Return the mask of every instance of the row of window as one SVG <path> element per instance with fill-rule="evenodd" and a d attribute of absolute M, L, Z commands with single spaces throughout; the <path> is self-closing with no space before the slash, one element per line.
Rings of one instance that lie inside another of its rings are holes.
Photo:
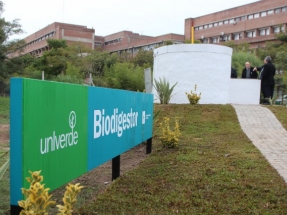
<path fill-rule="evenodd" d="M 105 42 L 105 45 L 108 45 L 118 43 L 122 41 L 122 38 L 119 38 L 117 39 Z"/>
<path fill-rule="evenodd" d="M 54 30 L 53 32 L 51 32 L 45 35 L 30 42 L 25 44 L 22 48 L 24 48 L 28 46 L 39 42 L 43 40 L 45 40 L 55 35 L 55 34 Z"/>
<path fill-rule="evenodd" d="M 287 6 L 285 6 L 283 7 L 274 9 L 266 11 L 258 12 L 259 13 L 250 14 L 246 16 L 243 16 L 226 20 L 212 23 L 200 26 L 195 27 L 195 31 L 205 29 L 214 27 L 219 26 L 226 24 L 234 24 L 238 22 L 243 21 L 247 19 L 249 20 L 261 17 L 266 17 L 264 16 L 275 14 L 273 13 L 287 12 Z"/>
<path fill-rule="evenodd" d="M 219 37 L 212 37 L 211 40 L 212 43 L 217 43 L 226 41 L 230 41 L 231 39 L 236 40 L 238 40 L 243 38 L 243 34 L 242 32 L 240 33 L 235 33 L 227 35 L 222 35 Z M 263 28 L 265 29 L 253 30 L 252 30 L 244 32 L 246 38 L 252 38 L 257 36 L 257 32 L 260 36 L 270 35 L 270 28 Z M 278 27 L 280 26 L 274 26 L 273 28 L 273 32 L 276 33 L 284 32 L 284 26 Z M 202 36 L 202 39 L 203 43 L 209 43 L 209 39 Z"/>

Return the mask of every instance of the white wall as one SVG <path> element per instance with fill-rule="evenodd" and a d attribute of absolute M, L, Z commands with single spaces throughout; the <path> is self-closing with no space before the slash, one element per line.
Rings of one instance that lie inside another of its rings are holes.
<path fill-rule="evenodd" d="M 229 89 L 231 65 L 231 61 L 232 49 L 228 47 L 216 45 L 204 44 L 179 44 L 175 45 L 164 46 L 154 50 L 154 77 L 157 81 L 161 77 L 167 78 L 172 85 L 177 82 L 178 83 L 174 90 L 174 95 L 171 99 L 170 103 L 187 103 L 189 102 L 184 92 L 190 92 L 190 90 L 194 90 L 194 85 L 197 84 L 197 92 L 203 92 L 199 104 L 226 104 L 229 100 Z"/>
<path fill-rule="evenodd" d="M 254 104 L 253 100 L 257 100 L 257 94 L 255 99 L 255 95 L 258 91 L 258 86 L 254 91 L 254 95 L 249 93 L 248 96 L 251 98 L 235 97 L 230 95 L 241 95 L 241 90 L 247 86 L 249 86 L 249 82 L 245 84 L 245 81 L 251 81 L 249 80 L 240 80 L 241 82 L 234 81 L 230 78 L 231 72 L 231 65 L 232 49 L 228 47 L 209 44 L 179 44 L 175 45 L 164 46 L 154 50 L 154 68 L 153 77 L 157 80 L 164 77 L 168 80 L 171 85 L 178 83 L 174 89 L 170 103 L 175 103 L 180 104 L 189 102 L 185 93 L 194 90 L 194 86 L 197 85 L 197 93 L 201 92 L 201 98 L 198 104 L 222 104 L 233 103 L 242 104 L 247 101 Z M 156 103 L 160 103 L 155 90 L 153 87 L 153 91 Z M 234 83 L 234 87 L 230 85 Z"/>
<path fill-rule="evenodd" d="M 236 104 L 259 104 L 260 102 L 260 80 L 254 79 L 231 79 L 230 85 L 229 102 L 229 103 Z"/>

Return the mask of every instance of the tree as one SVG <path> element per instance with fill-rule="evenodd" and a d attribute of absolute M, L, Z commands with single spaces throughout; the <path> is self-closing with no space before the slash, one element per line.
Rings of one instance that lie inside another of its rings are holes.
<path fill-rule="evenodd" d="M 256 55 L 250 53 L 242 52 L 234 52 L 232 56 L 232 67 L 236 69 L 237 71 L 238 77 L 241 77 L 241 73 L 244 67 L 245 62 L 250 62 L 251 66 L 261 66 L 263 63 L 263 61 L 259 59 Z"/>
<path fill-rule="evenodd" d="M 23 66 L 26 65 L 25 63 L 27 59 L 26 58 L 22 58 L 20 57 L 13 60 L 7 58 L 7 54 L 10 52 L 14 52 L 15 51 L 25 44 L 26 43 L 22 40 L 15 40 L 9 41 L 9 37 L 13 35 L 23 33 L 22 27 L 20 23 L 19 24 L 19 19 L 16 19 L 10 22 L 11 21 L 6 21 L 5 18 L 2 18 L 2 14 L 4 10 L 4 6 L 3 1 L 0 0 L 0 93 L 9 93 L 9 80 L 12 74 L 15 73 L 19 74 L 20 73 L 24 70 Z M 15 65 L 14 63 L 19 63 L 19 65 Z"/>
<path fill-rule="evenodd" d="M 153 65 L 153 51 L 146 51 L 142 49 L 140 49 L 138 53 L 136 55 L 132 60 L 134 64 L 139 66 L 142 67 L 146 67 L 146 68 L 154 66 Z M 166 42 L 168 42 L 167 40 Z"/>
<path fill-rule="evenodd" d="M 66 48 L 67 46 L 67 44 L 65 40 L 49 39 L 47 39 L 48 46 L 52 49 L 56 49 L 56 50 L 60 48 Z"/>
<path fill-rule="evenodd" d="M 11 44 L 12 42 L 14 46 L 17 40 L 11 41 L 9 42 L 8 40 L 10 36 L 17 34 L 23 33 L 22 27 L 20 23 L 19 24 L 19 19 L 16 19 L 11 22 L 5 20 L 5 18 L 0 18 L 0 60 L 4 60 L 6 55 L 7 49 L 8 51 Z M 1 16 L 4 10 L 3 4 L 4 3 L 0 0 L 0 17 L 3 17 Z"/>

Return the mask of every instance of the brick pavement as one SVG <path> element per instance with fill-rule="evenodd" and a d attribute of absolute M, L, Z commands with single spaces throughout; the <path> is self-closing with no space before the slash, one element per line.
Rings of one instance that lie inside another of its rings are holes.
<path fill-rule="evenodd" d="M 270 164 L 274 167 L 287 183 L 287 132 L 271 111 L 267 108 L 263 106 L 259 105 L 234 105 L 233 106 L 236 112 L 242 129 L 247 136 L 252 142 L 260 151 Z"/>

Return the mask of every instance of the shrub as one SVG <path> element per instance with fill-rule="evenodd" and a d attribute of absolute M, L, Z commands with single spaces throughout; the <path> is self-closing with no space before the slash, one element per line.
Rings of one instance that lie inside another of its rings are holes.
<path fill-rule="evenodd" d="M 168 81 L 168 80 L 164 79 L 166 78 L 164 76 L 162 80 L 160 77 L 158 82 L 156 79 L 154 79 L 155 83 L 155 85 L 154 86 L 157 92 L 161 104 L 168 104 L 170 100 L 172 95 L 171 95 L 175 86 L 178 84 L 176 82 L 171 88 Z"/>
<path fill-rule="evenodd" d="M 170 120 L 168 117 L 164 117 L 163 123 L 160 123 L 160 129 L 162 134 L 160 137 L 160 139 L 163 145 L 163 147 L 172 148 L 174 148 L 178 146 L 180 135 L 181 137 L 181 133 L 179 127 L 179 123 L 177 119 L 175 121 L 175 125 L 173 130 L 170 129 Z"/>
<path fill-rule="evenodd" d="M 141 91 L 141 92 L 145 89 L 144 76 L 144 71 L 143 67 L 135 66 L 131 63 L 117 63 L 110 68 L 105 67 L 105 83 L 106 83 L 108 87 L 112 88 L 128 90 L 135 91 Z"/>
<path fill-rule="evenodd" d="M 43 176 L 40 175 L 41 171 L 37 171 L 33 172 L 30 171 L 31 178 L 27 177 L 26 179 L 30 184 L 29 189 L 21 188 L 22 192 L 26 198 L 25 200 L 18 201 L 19 206 L 23 208 L 20 215 L 29 215 L 33 214 L 42 215 L 48 215 L 49 210 L 55 203 L 55 201 L 51 201 L 51 195 L 48 194 L 49 188 L 44 188 L 45 185 L 40 183 L 43 181 Z M 64 206 L 57 205 L 59 211 L 58 215 L 71 215 L 73 211 L 72 208 L 76 201 L 77 196 L 80 191 L 83 187 L 78 184 L 74 185 L 70 184 L 66 187 L 66 191 L 63 198 Z"/>
<path fill-rule="evenodd" d="M 196 92 L 197 85 L 195 85 L 194 89 L 194 93 L 191 89 L 190 93 L 188 93 L 186 92 L 187 97 L 191 105 L 192 104 L 198 104 L 199 101 L 201 97 L 201 93 L 200 92 L 198 96 Z"/>

